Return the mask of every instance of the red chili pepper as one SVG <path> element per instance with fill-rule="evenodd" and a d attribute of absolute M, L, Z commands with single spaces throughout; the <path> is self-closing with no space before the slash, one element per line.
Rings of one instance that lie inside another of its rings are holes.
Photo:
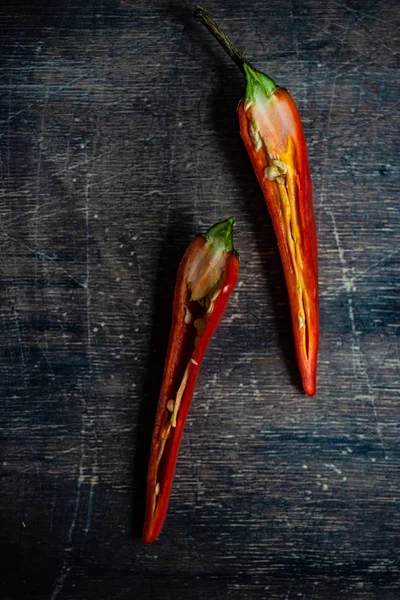
<path fill-rule="evenodd" d="M 150 544 L 158 537 L 166 517 L 174 472 L 185 423 L 201 364 L 207 347 L 224 314 L 229 297 L 237 282 L 239 265 L 239 259 L 233 247 L 232 232 L 234 219 L 231 218 L 214 226 L 204 235 L 197 236 L 188 247 L 179 267 L 173 305 L 173 317 L 162 384 L 153 433 L 148 470 L 147 485 L 146 515 L 142 538 L 145 544 Z"/>
<path fill-rule="evenodd" d="M 265 198 L 276 235 L 288 291 L 296 354 L 305 392 L 311 396 L 315 394 L 319 329 L 317 238 L 312 201 L 312 187 L 305 141 L 301 121 L 294 101 L 287 90 L 279 87 L 269 77 L 253 68 L 222 32 L 205 9 L 198 7 L 195 14 L 196 18 L 206 26 L 239 67 L 246 78 L 245 98 L 240 101 L 238 108 L 240 132 Z"/>

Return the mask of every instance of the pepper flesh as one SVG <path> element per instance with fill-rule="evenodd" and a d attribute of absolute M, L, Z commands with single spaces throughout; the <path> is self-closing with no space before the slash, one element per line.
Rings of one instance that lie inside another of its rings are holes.
<path fill-rule="evenodd" d="M 244 73 L 246 80 L 245 98 L 241 100 L 238 106 L 240 133 L 264 195 L 276 236 L 288 291 L 296 355 L 305 392 L 310 396 L 315 395 L 319 334 L 318 277 L 317 237 L 312 201 L 312 187 L 306 145 L 300 117 L 293 99 L 287 90 L 279 87 L 266 75 L 254 69 L 218 27 L 205 9 L 197 7 L 196 18 L 208 28 Z"/>
<path fill-rule="evenodd" d="M 162 384 L 153 433 L 147 479 L 146 514 L 142 537 L 144 543 L 150 544 L 158 537 L 166 518 L 174 473 L 183 431 L 202 361 L 207 347 L 224 314 L 230 295 L 238 280 L 239 260 L 232 243 L 232 226 L 235 219 L 231 218 L 212 227 L 205 235 L 197 236 L 188 247 L 179 267 L 174 297 L 173 316 Z"/>

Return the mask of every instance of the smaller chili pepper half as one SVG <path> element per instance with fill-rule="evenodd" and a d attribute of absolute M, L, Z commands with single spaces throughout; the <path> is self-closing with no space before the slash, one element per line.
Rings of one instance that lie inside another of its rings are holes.
<path fill-rule="evenodd" d="M 225 35 L 204 8 L 196 7 L 195 18 L 205 25 L 240 69 L 246 78 L 245 94 L 238 107 L 240 133 L 264 195 L 276 236 L 288 291 L 296 354 L 305 392 L 311 396 L 315 394 L 319 332 L 317 239 L 312 200 L 312 187 L 305 140 L 300 117 L 293 99 L 287 90 L 276 85 L 272 79 L 252 66 Z"/>
<path fill-rule="evenodd" d="M 179 266 L 175 290 L 172 321 L 163 378 L 153 433 L 148 469 L 147 482 L 146 514 L 142 537 L 144 543 L 150 544 L 158 537 L 165 521 L 178 454 L 184 427 L 199 372 L 206 349 L 225 312 L 230 295 L 237 282 L 239 269 L 239 258 L 233 247 L 233 227 L 234 217 L 213 226 L 206 234 L 197 236 L 188 247 Z"/>

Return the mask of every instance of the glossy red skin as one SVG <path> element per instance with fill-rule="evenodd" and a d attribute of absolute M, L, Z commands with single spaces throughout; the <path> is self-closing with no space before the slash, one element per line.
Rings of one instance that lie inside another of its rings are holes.
<path fill-rule="evenodd" d="M 178 414 L 176 428 L 171 429 L 172 439 L 167 456 L 163 456 L 166 466 L 162 480 L 157 479 L 159 464 L 158 458 L 161 445 L 161 436 L 169 418 L 166 406 L 169 399 L 175 397 L 177 390 L 177 372 L 182 369 L 182 360 L 188 360 L 183 355 L 183 342 L 187 329 L 184 319 L 189 296 L 186 274 L 189 270 L 190 263 L 197 252 L 201 252 L 206 242 L 204 237 L 198 235 L 189 246 L 179 267 L 175 291 L 172 322 L 163 379 L 153 433 L 148 471 L 146 513 L 142 539 L 145 544 L 150 544 L 157 538 L 163 526 L 167 513 L 173 478 L 185 423 L 190 406 L 199 372 L 207 347 L 222 318 L 228 303 L 229 297 L 237 282 L 239 269 L 239 258 L 234 252 L 227 253 L 223 284 L 219 295 L 214 303 L 214 309 L 208 318 L 207 325 L 203 333 L 199 344 L 191 356 L 199 365 L 190 362 L 188 379 Z M 158 480 L 160 484 L 160 492 L 156 505 L 153 489 Z"/>
<path fill-rule="evenodd" d="M 306 146 L 300 117 L 293 99 L 285 89 L 278 88 L 273 95 L 274 104 L 285 116 L 285 123 L 283 127 L 278 110 L 271 108 L 271 132 L 264 132 L 267 143 L 268 137 L 272 138 L 273 147 L 282 152 L 286 151 L 289 134 L 294 143 L 295 153 L 294 157 L 297 176 L 297 210 L 301 235 L 301 248 L 303 260 L 302 273 L 309 300 L 309 313 L 308 358 L 304 353 L 302 340 L 298 322 L 299 301 L 296 292 L 296 280 L 291 261 L 280 203 L 278 184 L 265 178 L 264 171 L 267 164 L 265 151 L 256 151 L 250 136 L 248 120 L 251 114 L 251 108 L 246 112 L 242 101 L 238 108 L 240 132 L 265 198 L 275 232 L 283 266 L 289 297 L 296 354 L 305 392 L 312 397 L 316 391 L 317 358 L 319 337 L 318 272 L 317 239 L 312 200 L 312 187 Z"/>

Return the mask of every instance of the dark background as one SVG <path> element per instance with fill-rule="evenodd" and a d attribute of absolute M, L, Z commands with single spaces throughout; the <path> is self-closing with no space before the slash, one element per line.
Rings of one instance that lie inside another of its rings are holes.
<path fill-rule="evenodd" d="M 292 91 L 303 119 L 313 179 L 320 258 L 321 337 L 317 395 L 311 399 L 302 394 L 295 360 L 285 285 L 268 212 L 238 133 L 236 106 L 244 90 L 242 75 L 205 29 L 191 18 L 195 3 L 148 0 L 80 0 L 28 1 L 3 0 L 0 10 L 1 306 L 1 577 L 1 599 L 93 600 L 142 599 L 394 600 L 400 598 L 399 433 L 399 176 L 398 172 L 399 112 L 399 5 L 396 0 L 210 1 L 205 6 L 255 65 Z M 236 217 L 235 243 L 241 257 L 241 279 L 205 360 L 183 439 L 167 521 L 158 542 L 147 548 L 140 541 L 147 455 L 166 349 L 175 276 L 179 261 L 191 237 L 232 214 Z"/>

